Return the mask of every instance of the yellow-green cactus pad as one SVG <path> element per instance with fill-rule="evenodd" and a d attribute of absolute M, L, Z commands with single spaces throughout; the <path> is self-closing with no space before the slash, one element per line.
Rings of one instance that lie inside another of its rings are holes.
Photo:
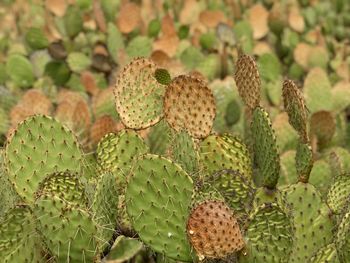
<path fill-rule="evenodd" d="M 154 74 L 156 70 L 156 66 L 152 60 L 144 58 L 137 58 L 132 61 L 119 72 L 114 90 L 117 111 L 122 121 L 128 128 L 139 129 L 146 128 L 155 124 L 162 118 L 163 112 L 163 97 L 165 90 L 164 85 L 160 84 L 155 77 Z"/>

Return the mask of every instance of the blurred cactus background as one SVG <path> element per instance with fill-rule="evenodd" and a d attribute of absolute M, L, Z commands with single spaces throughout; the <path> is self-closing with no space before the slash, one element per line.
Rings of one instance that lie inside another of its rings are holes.
<path fill-rule="evenodd" d="M 350 263 L 350 1 L 345 0 L 0 0 L 0 263 L 81 263 L 174 263 L 187 262 L 278 263 Z"/>

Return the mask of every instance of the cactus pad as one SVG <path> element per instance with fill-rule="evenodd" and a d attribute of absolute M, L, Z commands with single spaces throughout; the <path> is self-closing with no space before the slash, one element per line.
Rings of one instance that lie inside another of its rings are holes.
<path fill-rule="evenodd" d="M 112 172 L 116 178 L 118 188 L 124 188 L 126 184 L 127 178 L 131 169 L 137 158 L 139 156 L 148 152 L 148 147 L 136 132 L 132 130 L 123 130 L 117 134 L 112 133 L 108 134 L 99 142 L 97 150 L 97 161 L 100 166 L 102 172 Z"/>
<path fill-rule="evenodd" d="M 235 215 L 239 220 L 243 220 L 248 216 L 251 209 L 255 191 L 251 180 L 242 175 L 238 170 L 228 170 L 224 169 L 213 174 L 208 178 L 207 177 L 206 182 L 219 191 L 221 195 L 225 198 L 225 202 L 229 205 L 229 207 L 235 211 Z"/>
<path fill-rule="evenodd" d="M 336 248 L 335 244 L 333 243 L 331 243 L 326 246 L 322 247 L 321 249 L 317 251 L 311 259 L 311 263 L 340 263 Z"/>
<path fill-rule="evenodd" d="M 320 194 L 317 191 L 314 186 L 307 183 L 300 182 L 290 186 L 285 190 L 287 203 L 292 207 L 292 213 L 295 229 L 295 241 L 293 245 L 293 250 L 289 262 L 309 262 L 312 255 L 322 247 L 328 244 L 331 240 L 333 235 L 332 234 L 333 224 L 329 216 L 331 212 L 326 204 L 322 202 Z"/>
<path fill-rule="evenodd" d="M 97 252 L 97 244 L 96 237 L 97 229 L 95 224 L 92 220 L 91 216 L 87 211 L 84 194 L 84 190 L 75 175 L 66 172 L 64 173 L 55 173 L 45 179 L 36 194 L 36 198 L 34 209 L 34 214 L 38 222 L 38 228 L 46 240 L 46 244 L 57 260 L 59 262 L 92 262 Z"/>
<path fill-rule="evenodd" d="M 253 119 L 251 127 L 252 131 L 253 143 L 255 158 L 256 163 L 259 170 L 259 173 L 263 180 L 263 185 L 270 189 L 274 189 L 277 183 L 279 178 L 280 168 L 280 160 L 276 142 L 276 139 L 268 113 L 262 108 L 258 107 L 253 111 Z"/>
<path fill-rule="evenodd" d="M 249 226 L 246 232 L 247 246 L 247 255 L 242 255 L 242 262 L 288 262 L 289 255 L 290 255 L 293 242 L 293 225 L 289 215 L 284 212 L 282 208 L 275 203 L 269 203 L 267 204 L 263 204 L 252 213 L 249 220 Z"/>
<path fill-rule="evenodd" d="M 236 64 L 235 80 L 239 93 L 247 107 L 252 110 L 257 107 L 260 103 L 260 96 L 261 82 L 258 70 L 257 64 L 251 56 L 247 55 L 241 55 L 237 61 Z"/>
<path fill-rule="evenodd" d="M 338 227 L 338 230 L 335 239 L 335 244 L 337 249 L 340 262 L 343 262 L 348 263 L 350 258 L 350 240 L 349 235 L 350 237 L 350 212 L 347 212 L 343 217 Z"/>
<path fill-rule="evenodd" d="M 309 177 L 313 166 L 313 156 L 312 149 L 310 145 L 299 141 L 297 148 L 295 159 L 296 165 L 296 169 L 299 181 L 306 183 L 309 181 Z"/>
<path fill-rule="evenodd" d="M 188 220 L 187 227 L 187 233 L 192 244 L 199 258 L 199 259 L 208 258 L 222 258 L 242 249 L 245 245 L 242 234 L 237 221 L 233 212 L 224 202 L 218 201 L 205 201 L 194 208 Z"/>
<path fill-rule="evenodd" d="M 17 206 L 7 212 L 0 224 L 0 252 L 1 262 L 8 263 L 16 262 L 20 263 L 33 262 L 42 262 L 43 258 L 41 258 L 42 248 L 40 239 L 35 229 L 35 221 L 28 206 Z"/>
<path fill-rule="evenodd" d="M 327 203 L 329 206 L 333 213 L 338 214 L 338 215 L 342 213 L 344 208 L 346 208 L 346 205 L 349 199 L 350 193 L 350 178 L 349 174 L 344 174 L 339 176 L 338 176 L 335 181 L 331 186 L 328 192 L 327 197 Z"/>
<path fill-rule="evenodd" d="M 194 138 L 205 138 L 210 134 L 215 116 L 216 110 L 215 100 L 211 90 L 206 85 L 204 82 L 191 76 L 180 75 L 172 80 L 172 82 L 167 87 L 164 99 L 164 111 L 165 117 L 170 126 L 177 131 L 180 131 L 184 129 Z"/>
<path fill-rule="evenodd" d="M 170 74 L 166 69 L 160 68 L 158 69 L 156 69 L 155 73 L 155 77 L 159 83 L 163 85 L 167 85 L 170 84 L 171 80 L 171 78 Z"/>
<path fill-rule="evenodd" d="M 82 168 L 83 154 L 74 135 L 66 128 L 52 118 L 40 115 L 31 117 L 20 123 L 10 140 L 7 143 L 5 151 L 5 163 L 7 167 L 9 178 L 19 195 L 27 202 L 32 203 L 34 199 L 33 193 L 38 190 L 39 183 L 49 174 L 61 171 L 70 170 L 73 172 L 80 172 Z"/>
<path fill-rule="evenodd" d="M 305 141 L 307 141 L 307 129 L 306 125 L 307 119 L 307 110 L 304 99 L 302 93 L 298 88 L 294 82 L 290 80 L 285 80 L 283 83 L 283 89 L 282 93 L 283 97 L 284 107 L 288 114 L 290 123 L 303 139 Z"/>
<path fill-rule="evenodd" d="M 202 165 L 206 175 L 211 175 L 216 172 L 225 169 L 237 170 L 245 177 L 249 180 L 251 180 L 252 168 L 250 156 L 247 148 L 245 144 L 237 137 L 229 135 L 218 136 L 214 135 L 210 135 L 204 140 L 200 144 L 200 161 Z"/>
<path fill-rule="evenodd" d="M 132 61 L 119 72 L 114 90 L 117 111 L 123 123 L 129 128 L 140 129 L 148 127 L 157 123 L 161 119 L 163 112 L 163 97 L 165 90 L 164 86 L 158 82 L 154 76 L 156 67 L 152 60 L 143 58 L 137 58 Z"/>
<path fill-rule="evenodd" d="M 143 156 L 138 162 L 133 170 L 133 174 L 129 180 L 126 192 L 126 199 L 127 211 L 133 226 L 143 241 L 155 251 L 165 254 L 168 257 L 184 261 L 190 261 L 192 258 L 190 246 L 186 234 L 186 223 L 189 213 L 189 206 L 191 202 L 193 187 L 193 183 L 190 177 L 177 165 L 162 157 L 148 154 Z"/>

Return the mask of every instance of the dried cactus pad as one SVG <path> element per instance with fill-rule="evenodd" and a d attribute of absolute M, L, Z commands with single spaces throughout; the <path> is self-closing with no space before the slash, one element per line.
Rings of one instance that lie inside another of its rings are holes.
<path fill-rule="evenodd" d="M 177 131 L 187 130 L 190 135 L 195 138 L 205 138 L 210 134 L 215 116 L 216 110 L 215 100 L 211 90 L 206 85 L 203 81 L 191 76 L 180 75 L 172 80 L 172 82 L 167 87 L 164 99 L 164 111 L 165 117 L 170 126 Z"/>
<path fill-rule="evenodd" d="M 289 80 L 285 80 L 283 84 L 283 88 L 282 92 L 283 96 L 284 107 L 289 117 L 289 122 L 304 140 L 305 142 L 307 139 L 307 130 L 306 126 L 307 118 L 307 110 L 303 96 L 301 92 L 293 81 Z"/>
<path fill-rule="evenodd" d="M 187 232 L 191 243 L 198 255 L 199 259 L 208 258 L 222 258 L 242 249 L 245 245 L 237 220 L 233 214 L 231 209 L 222 201 L 205 201 L 194 208 L 188 220 L 187 227 Z"/>
<path fill-rule="evenodd" d="M 260 101 L 261 94 L 260 96 L 261 83 L 260 76 L 258 70 L 257 64 L 251 56 L 245 55 L 241 55 L 236 63 L 236 70 L 234 78 L 240 95 L 245 104 L 252 110 L 259 105 Z"/>
<path fill-rule="evenodd" d="M 150 59 L 142 58 L 136 58 L 121 70 L 117 78 L 114 90 L 116 105 L 116 109 L 120 116 L 122 121 L 128 128 L 139 129 L 146 128 L 155 124 L 161 119 L 163 112 L 163 97 L 165 90 L 164 86 L 157 81 L 154 75 L 155 74 L 156 66 Z"/>

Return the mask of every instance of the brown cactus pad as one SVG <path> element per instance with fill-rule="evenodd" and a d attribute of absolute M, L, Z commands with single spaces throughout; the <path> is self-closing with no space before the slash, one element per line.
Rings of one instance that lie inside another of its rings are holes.
<path fill-rule="evenodd" d="M 216 111 L 215 99 L 211 91 L 203 81 L 191 76 L 180 75 L 172 80 L 172 82 L 167 87 L 164 99 L 164 111 L 165 117 L 170 126 L 177 131 L 186 130 L 193 138 L 206 138 L 210 133 L 213 125 L 213 121 L 215 117 Z"/>
<path fill-rule="evenodd" d="M 206 258 L 222 258 L 242 249 L 245 245 L 238 223 L 230 208 L 222 201 L 205 201 L 194 208 L 189 218 L 187 225 L 187 232 L 191 243 L 198 255 L 200 259 Z"/>
<path fill-rule="evenodd" d="M 236 63 L 236 69 L 234 77 L 239 93 L 247 107 L 252 110 L 259 105 L 261 96 L 260 93 L 261 83 L 260 76 L 258 70 L 257 64 L 251 56 L 247 55 L 241 55 Z"/>

